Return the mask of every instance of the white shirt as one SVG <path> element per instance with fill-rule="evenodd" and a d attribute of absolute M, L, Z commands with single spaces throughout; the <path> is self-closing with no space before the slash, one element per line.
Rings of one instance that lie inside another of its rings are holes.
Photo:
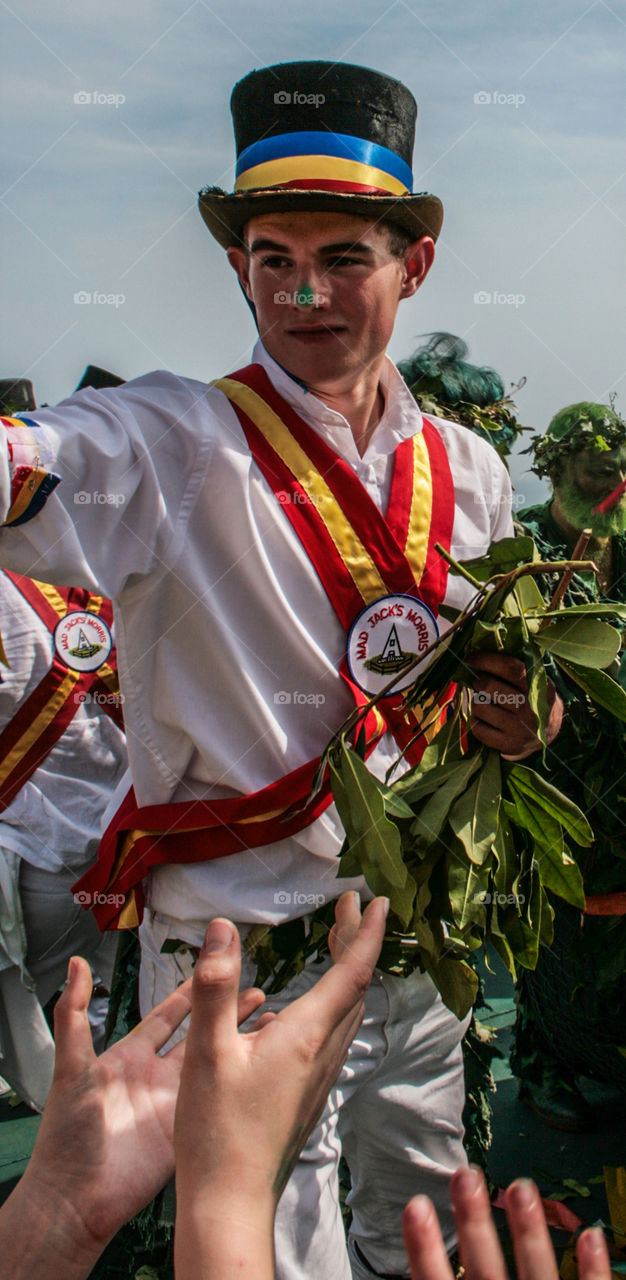
<path fill-rule="evenodd" d="M 82 702 L 61 737 L 0 816 L 0 843 L 33 865 L 47 871 L 82 867 L 96 856 L 103 814 L 126 768 L 125 736 L 100 704 Z M 52 633 L 6 575 L 0 572 L 0 621 L 2 637 L 10 667 L 0 667 L 0 733 L 5 728 L 50 669 L 54 650 Z"/>
<path fill-rule="evenodd" d="M 347 638 L 290 523 L 253 460 L 232 405 L 217 388 L 158 371 L 114 389 L 81 391 L 55 408 L 36 411 L 38 457 L 63 478 L 38 515 L 17 528 L 0 530 L 0 560 L 5 566 L 55 582 L 88 586 L 114 599 L 118 658 L 131 772 L 139 804 L 241 795 L 257 790 L 318 755 L 354 705 L 338 669 Z M 298 916 L 362 880 L 334 882 L 343 833 L 334 804 L 318 820 L 288 840 L 207 863 L 169 865 L 150 872 L 147 901 L 155 910 L 180 922 L 181 935 L 194 942 L 208 918 L 219 913 L 239 922 L 280 921 Z M 346 420 L 287 375 L 257 342 L 252 359 L 264 365 L 274 386 L 313 429 L 350 464 L 381 511 L 386 508 L 396 445 L 422 429 L 420 411 L 390 359 L 383 366 L 384 413 L 361 459 Z M 512 534 L 510 481 L 494 449 L 467 429 L 438 419 L 457 490 L 451 554 L 465 560 L 486 552 L 491 541 Z M 398 751 L 388 734 L 370 757 L 370 767 L 381 774 Z M 450 578 L 445 602 L 458 605 L 467 600 L 467 583 Z M 8 510 L 9 477 L 0 470 L 0 497 Z M 295 695 L 316 695 L 317 702 L 299 700 Z"/>

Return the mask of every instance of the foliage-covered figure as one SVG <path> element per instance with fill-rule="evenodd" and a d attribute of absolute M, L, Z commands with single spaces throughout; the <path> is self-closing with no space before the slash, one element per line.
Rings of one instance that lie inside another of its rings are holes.
<path fill-rule="evenodd" d="M 513 400 L 505 394 L 504 382 L 497 371 L 487 366 L 478 366 L 467 361 L 468 346 L 460 337 L 444 332 L 435 332 L 428 336 L 430 340 L 397 366 L 424 413 L 459 422 L 493 445 L 505 461 L 517 437 L 524 429 L 517 421 Z M 518 391 L 526 383 L 523 378 L 511 391 Z"/>
<path fill-rule="evenodd" d="M 542 952 L 536 971 L 524 973 L 518 992 L 518 1015 L 512 1065 L 522 1082 L 520 1094 L 537 1114 L 558 1128 L 576 1129 L 588 1126 L 591 1112 L 574 1079 L 578 1073 L 614 1082 L 626 1091 L 626 916 L 626 786 L 624 778 L 625 725 L 593 702 L 556 667 L 550 673 L 568 710 L 561 733 L 546 753 L 545 773 L 553 784 L 576 800 L 586 814 L 597 838 L 589 849 L 570 845 L 583 873 L 588 906 L 585 916 L 555 898 L 555 938 L 553 950 Z M 534 472 L 549 479 L 554 491 L 548 502 L 520 511 L 524 531 L 531 534 L 543 558 L 568 558 L 583 528 L 593 531 L 584 555 L 596 562 L 600 574 L 575 574 L 563 599 L 564 606 L 599 600 L 626 603 L 626 424 L 609 406 L 584 402 L 566 407 L 553 418 L 545 435 L 533 438 Z M 538 579 L 545 596 L 552 596 L 557 579 Z M 622 653 L 621 671 L 613 673 L 625 685 L 626 659 Z"/>

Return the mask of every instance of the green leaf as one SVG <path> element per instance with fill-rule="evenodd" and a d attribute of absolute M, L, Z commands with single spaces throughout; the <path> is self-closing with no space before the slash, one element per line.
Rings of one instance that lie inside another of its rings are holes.
<path fill-rule="evenodd" d="M 386 816 L 380 784 L 373 777 L 360 757 L 342 742 L 342 752 L 330 761 L 331 781 L 333 796 L 349 842 L 349 851 L 358 862 L 361 871 L 375 895 L 384 894 L 390 898 L 391 909 L 405 929 L 410 921 L 416 885 L 403 862 L 399 829 Z"/>
<path fill-rule="evenodd" d="M 452 761 L 443 765 L 437 765 L 430 768 L 425 774 L 419 775 L 411 782 L 404 785 L 404 778 L 400 779 L 398 783 L 394 784 L 394 791 L 397 791 L 406 802 L 413 806 L 422 798 L 438 790 L 452 779 L 460 768 L 465 768 L 465 761 Z"/>
<path fill-rule="evenodd" d="M 558 658 L 559 665 L 596 703 L 613 713 L 620 720 L 626 722 L 626 692 L 607 672 L 574 666 Z"/>
<path fill-rule="evenodd" d="M 452 805 L 457 796 L 464 790 L 474 772 L 480 767 L 483 755 L 479 752 L 459 764 L 448 779 L 424 805 L 417 816 L 411 828 L 411 834 L 419 838 L 427 846 L 438 837 L 446 821 Z"/>
<path fill-rule="evenodd" d="M 532 537 L 525 535 L 518 537 L 502 539 L 491 544 L 488 555 L 475 559 L 462 562 L 463 567 L 479 580 L 484 582 L 497 573 L 509 573 L 521 565 L 537 561 L 539 557 Z M 453 567 L 450 572 L 455 572 Z"/>
<path fill-rule="evenodd" d="M 569 617 L 565 619 L 558 618 L 535 634 L 534 639 L 537 644 L 556 658 L 559 657 L 587 668 L 602 669 L 611 665 L 620 650 L 621 639 L 618 631 L 606 623 L 594 620 L 588 617 L 576 618 Z"/>
<path fill-rule="evenodd" d="M 542 884 L 540 889 L 541 901 L 541 921 L 539 929 L 539 938 L 540 944 L 549 947 L 552 945 L 554 934 L 554 918 L 555 914 L 543 885 Z"/>
<path fill-rule="evenodd" d="M 515 803 L 503 802 L 509 816 L 532 835 L 534 842 L 534 852 L 543 884 L 572 905 L 584 911 L 585 899 L 582 878 L 579 868 L 566 850 L 562 828 L 559 822 L 545 811 L 536 812 L 522 792 L 515 794 Z"/>
<path fill-rule="evenodd" d="M 550 712 L 548 701 L 548 683 L 546 671 L 542 659 L 535 660 L 529 655 L 526 659 L 526 673 L 529 687 L 528 702 L 537 722 L 537 735 L 545 751 L 547 745 L 546 730 Z"/>
<path fill-rule="evenodd" d="M 426 962 L 425 967 L 441 995 L 443 1002 L 460 1020 L 464 1018 L 475 1002 L 478 986 L 478 976 L 470 965 L 461 960 L 444 955 L 436 962 Z"/>
<path fill-rule="evenodd" d="M 441 604 L 439 607 L 439 614 L 451 623 L 455 622 L 460 615 L 461 610 L 445 604 Z"/>
<path fill-rule="evenodd" d="M 573 606 L 569 606 L 551 611 L 547 609 L 542 610 L 541 617 L 546 618 L 560 618 L 577 617 L 585 615 L 591 615 L 599 618 L 606 617 L 617 617 L 626 619 L 626 604 L 616 603 L 590 602 Z"/>
<path fill-rule="evenodd" d="M 517 981 L 517 971 L 515 963 L 515 958 L 507 940 L 505 935 L 497 932 L 493 927 L 493 922 L 489 934 L 489 941 L 511 975 L 514 981 Z"/>
<path fill-rule="evenodd" d="M 528 642 L 528 630 L 524 619 L 515 613 L 510 616 L 500 616 L 496 621 L 488 623 L 480 620 L 476 621 L 472 638 L 470 654 L 476 650 L 490 652 L 501 652 L 512 655 L 516 654 Z"/>
<path fill-rule="evenodd" d="M 508 907 L 504 910 L 498 909 L 498 916 L 499 926 L 513 954 L 515 961 L 526 968 L 534 969 L 537 962 L 539 943 L 538 936 L 519 915 L 514 907 Z"/>
<path fill-rule="evenodd" d="M 582 875 L 576 863 L 567 852 L 567 848 L 561 851 L 555 846 L 542 848 L 537 854 L 537 860 L 541 879 L 544 885 L 566 901 L 584 912 L 585 906 L 585 896 Z"/>
<path fill-rule="evenodd" d="M 542 889 L 540 876 L 537 862 L 532 862 L 530 869 L 528 902 L 526 905 L 526 919 L 529 926 L 536 933 L 539 939 L 541 932 L 542 896 Z"/>
<path fill-rule="evenodd" d="M 510 822 L 505 821 L 506 807 L 508 802 L 504 801 L 501 806 L 499 823 L 493 846 L 496 863 L 494 873 L 494 888 L 498 895 L 502 895 L 505 899 L 513 893 L 513 884 L 519 869 L 519 858 Z"/>
<path fill-rule="evenodd" d="M 531 610 L 540 610 L 543 617 L 545 610 L 545 604 L 544 599 L 534 578 L 530 575 L 525 575 L 518 580 L 513 591 L 506 601 L 506 607 L 511 610 L 517 609 L 521 614 Z"/>
<path fill-rule="evenodd" d="M 502 786 L 500 757 L 497 751 L 487 750 L 484 755 L 484 763 L 477 776 L 451 807 L 448 819 L 452 829 L 463 846 L 469 859 L 478 866 L 482 865 L 490 851 L 498 826 L 498 816 Z"/>
<path fill-rule="evenodd" d="M 461 856 L 456 855 L 453 847 L 447 861 L 448 893 L 454 922 L 461 931 L 469 922 L 476 923 L 483 929 L 486 919 L 485 896 L 488 892 L 490 873 L 490 866 L 482 866 L 478 868 Z"/>
<path fill-rule="evenodd" d="M 558 821 L 579 845 L 588 846 L 593 843 L 594 833 L 585 816 L 575 803 L 548 782 L 534 770 L 520 764 L 514 764 L 507 772 L 507 784 L 524 794 L 547 813 Z"/>
<path fill-rule="evenodd" d="M 401 795 L 397 794 L 396 790 L 379 781 L 378 785 L 381 791 L 382 796 L 386 813 L 397 818 L 413 820 L 414 816 L 413 810 L 407 802 Z"/>
<path fill-rule="evenodd" d="M 582 1184 L 573 1178 L 563 1178 L 563 1185 L 571 1190 L 581 1197 L 585 1198 L 590 1197 L 591 1193 L 588 1186 Z"/>
<path fill-rule="evenodd" d="M 472 649 L 488 652 L 503 652 L 505 647 L 505 635 L 504 626 L 501 620 L 495 622 L 485 623 L 478 619 L 475 624 L 472 640 Z"/>
<path fill-rule="evenodd" d="M 161 954 L 173 954 L 179 952 L 183 953 L 188 952 L 197 960 L 200 952 L 200 948 L 186 941 L 173 938 L 165 940 L 160 949 Z"/>

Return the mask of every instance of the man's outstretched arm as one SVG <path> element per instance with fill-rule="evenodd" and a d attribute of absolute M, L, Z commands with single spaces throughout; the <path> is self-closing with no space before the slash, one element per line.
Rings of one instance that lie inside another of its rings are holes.
<path fill-rule="evenodd" d="M 13 418 L 0 417 L 0 567 L 54 584 L 81 586 L 115 599 L 130 575 L 144 575 L 159 563 L 174 535 L 180 509 L 202 452 L 198 415 L 190 385 L 167 374 L 155 373 L 115 389 L 81 391 L 54 407 L 47 406 Z"/>

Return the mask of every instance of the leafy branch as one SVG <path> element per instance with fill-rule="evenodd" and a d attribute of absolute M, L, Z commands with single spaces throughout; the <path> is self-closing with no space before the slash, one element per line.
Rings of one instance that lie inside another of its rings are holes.
<path fill-rule="evenodd" d="M 492 946 L 515 978 L 517 967 L 535 968 L 540 945 L 550 945 L 554 929 L 548 890 L 583 911 L 586 901 L 581 874 L 566 841 L 589 847 L 594 835 L 582 811 L 527 764 L 508 761 L 467 734 L 470 710 L 468 694 L 473 682 L 472 657 L 481 650 L 519 656 L 525 664 L 529 703 L 536 717 L 538 738 L 545 751 L 549 705 L 545 658 L 549 655 L 595 701 L 626 722 L 626 693 L 608 672 L 620 649 L 620 632 L 606 620 L 626 620 L 626 605 L 598 603 L 559 609 L 560 596 L 546 603 L 534 579 L 545 573 L 595 570 L 592 560 L 541 561 L 530 537 L 493 543 L 488 556 L 460 565 L 440 547 L 452 570 L 473 585 L 474 597 L 455 617 L 441 609 L 452 625 L 417 662 L 414 682 L 403 694 L 403 709 L 416 726 L 414 740 L 427 734 L 441 716 L 440 700 L 453 683 L 458 689 L 445 724 L 425 749 L 419 763 L 393 780 L 404 754 L 399 755 L 384 781 L 371 774 L 363 757 L 362 725 L 368 711 L 394 690 L 398 675 L 364 706 L 355 710 L 327 744 L 312 791 L 319 790 L 328 767 L 333 795 L 346 835 L 338 872 L 340 878 L 363 875 L 372 892 L 390 897 L 388 929 L 378 966 L 385 972 L 405 976 L 417 968 L 429 973 L 447 1005 L 461 1018 L 473 1004 L 478 980 L 467 960 L 475 948 Z M 329 903 L 314 918 L 306 952 L 324 954 L 330 922 Z M 266 969 L 275 929 L 252 941 L 251 950 Z M 281 965 L 285 974 L 304 963 L 301 944 Z"/>

